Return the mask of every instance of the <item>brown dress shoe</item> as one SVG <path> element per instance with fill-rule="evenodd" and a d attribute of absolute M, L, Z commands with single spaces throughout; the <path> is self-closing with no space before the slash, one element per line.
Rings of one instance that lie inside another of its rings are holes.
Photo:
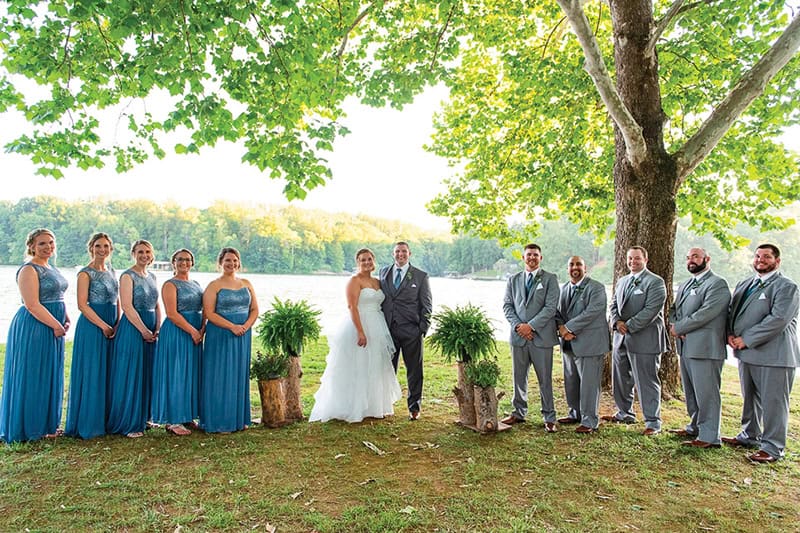
<path fill-rule="evenodd" d="M 659 434 L 660 432 L 661 431 L 653 428 L 646 428 L 642 433 L 642 435 L 647 436 L 655 436 Z"/>
<path fill-rule="evenodd" d="M 567 417 L 558 418 L 557 421 L 560 424 L 568 425 L 571 424 L 575 424 L 579 422 L 581 422 L 577 419 L 572 417 L 567 416 Z"/>
<path fill-rule="evenodd" d="M 552 422 L 545 422 L 544 424 L 544 428 L 546 432 L 551 433 L 555 433 L 557 430 L 556 424 Z"/>
<path fill-rule="evenodd" d="M 721 445 L 695 439 L 693 440 L 687 440 L 680 443 L 684 446 L 688 446 L 704 449 L 711 448 L 720 448 Z"/>
<path fill-rule="evenodd" d="M 676 436 L 685 438 L 690 437 L 694 438 L 698 435 L 690 433 L 684 429 L 669 429 L 668 432 L 669 433 Z"/>
<path fill-rule="evenodd" d="M 583 434 L 587 434 L 592 433 L 597 431 L 597 429 L 582 425 L 579 425 L 575 430 L 576 433 Z"/>
<path fill-rule="evenodd" d="M 500 421 L 505 424 L 510 425 L 520 424 L 525 422 L 525 420 L 517 417 L 513 415 L 510 415 Z"/>
<path fill-rule="evenodd" d="M 722 438 L 721 436 L 721 441 L 726 444 L 735 447 L 742 447 L 746 446 L 746 444 L 735 437 L 727 437 L 723 436 Z"/>
<path fill-rule="evenodd" d="M 623 424 L 635 424 L 637 420 L 628 418 L 624 419 L 620 419 L 613 415 L 601 415 L 600 420 L 607 422 Z"/>
<path fill-rule="evenodd" d="M 757 463 L 771 463 L 777 461 L 778 458 L 772 456 L 768 453 L 763 450 L 759 450 L 758 452 L 752 454 L 747 457 L 750 461 Z"/>

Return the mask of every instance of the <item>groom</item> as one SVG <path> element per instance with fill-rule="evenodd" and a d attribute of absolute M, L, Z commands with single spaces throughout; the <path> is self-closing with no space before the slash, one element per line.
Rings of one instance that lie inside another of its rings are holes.
<path fill-rule="evenodd" d="M 395 244 L 393 252 L 394 265 L 383 267 L 380 272 L 380 284 L 385 297 L 382 305 L 382 309 L 396 349 L 392 362 L 396 373 L 398 367 L 400 351 L 402 352 L 407 374 L 409 420 L 417 420 L 419 416 L 423 381 L 423 338 L 429 328 L 432 309 L 432 300 L 427 273 L 410 265 L 409 260 L 411 253 L 407 243 L 400 241 Z"/>

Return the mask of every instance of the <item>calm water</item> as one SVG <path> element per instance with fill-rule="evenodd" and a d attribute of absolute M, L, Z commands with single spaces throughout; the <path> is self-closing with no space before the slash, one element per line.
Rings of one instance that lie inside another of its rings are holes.
<path fill-rule="evenodd" d="M 270 308 L 274 298 L 297 300 L 304 299 L 321 311 L 320 322 L 326 335 L 343 319 L 348 316 L 345 298 L 345 287 L 349 277 L 341 276 L 274 275 L 244 273 L 243 277 L 249 279 L 255 288 L 260 312 Z M 497 338 L 507 340 L 509 328 L 502 311 L 502 304 L 505 288 L 505 281 L 478 281 L 462 279 L 430 278 L 435 313 L 444 306 L 453 307 L 470 303 L 481 307 L 492 320 Z M 22 302 L 15 281 L 16 266 L 0 266 L 0 342 L 5 342 L 10 322 Z M 77 268 L 60 268 L 62 273 L 70 283 L 65 299 L 73 327 L 67 335 L 70 340 L 79 314 L 76 300 Z M 204 288 L 218 273 L 193 273 L 192 278 L 197 280 Z M 155 272 L 159 285 L 171 277 L 171 272 Z M 125 269 L 117 267 L 118 275 Z"/>

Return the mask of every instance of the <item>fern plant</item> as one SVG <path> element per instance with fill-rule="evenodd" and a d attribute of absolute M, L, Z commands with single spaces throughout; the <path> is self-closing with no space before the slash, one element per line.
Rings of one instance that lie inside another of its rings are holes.
<path fill-rule="evenodd" d="M 272 309 L 265 311 L 260 317 L 260 322 L 256 328 L 258 340 L 265 351 L 271 353 L 279 352 L 287 356 L 298 357 L 301 353 L 303 348 L 306 344 L 319 338 L 321 329 L 318 319 L 321 312 L 311 306 L 304 300 L 293 302 L 289 300 L 283 301 L 275 297 Z"/>
<path fill-rule="evenodd" d="M 431 316 L 435 326 L 434 333 L 429 336 L 428 340 L 431 346 L 442 354 L 446 362 L 450 362 L 454 359 L 459 362 L 467 363 L 483 359 L 496 352 L 496 344 L 494 338 L 494 330 L 489 319 L 480 308 L 471 304 L 463 306 L 458 306 L 454 309 L 445 306 L 442 311 Z"/>

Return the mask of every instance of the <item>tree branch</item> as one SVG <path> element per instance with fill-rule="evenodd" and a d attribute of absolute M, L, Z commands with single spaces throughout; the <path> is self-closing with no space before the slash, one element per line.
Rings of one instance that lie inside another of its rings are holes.
<path fill-rule="evenodd" d="M 798 13 L 783 33 L 759 61 L 747 72 L 742 77 L 723 101 L 717 106 L 695 134 L 675 153 L 678 175 L 678 186 L 683 183 L 688 175 L 702 162 L 751 102 L 763 93 L 767 84 L 781 68 L 789 62 L 800 47 L 800 13 Z"/>
<path fill-rule="evenodd" d="M 192 49 L 189 33 L 187 28 L 188 24 L 186 13 L 184 7 L 184 0 L 179 0 L 180 8 L 183 20 L 183 31 L 190 58 L 194 59 L 194 55 Z"/>
<path fill-rule="evenodd" d="M 684 5 L 685 0 L 675 0 L 663 17 L 657 21 L 647 45 L 645 53 L 646 57 L 651 57 L 654 51 L 657 42 L 661 37 L 677 16 L 702 5 L 714 4 L 718 0 L 700 0 Z"/>
<path fill-rule="evenodd" d="M 585 14 L 581 6 L 580 0 L 556 0 L 569 19 L 573 30 L 584 52 L 585 58 L 585 68 L 594 81 L 596 87 L 612 118 L 618 127 L 625 141 L 627 159 L 634 168 L 638 168 L 647 156 L 647 149 L 642 130 L 625 105 L 616 89 L 604 63 L 603 57 Z"/>
<path fill-rule="evenodd" d="M 348 39 L 349 34 L 367 15 L 374 5 L 373 3 L 370 3 L 356 18 L 353 23 L 349 26 L 343 35 L 341 44 L 336 55 L 337 58 L 341 58 L 344 52 Z"/>
<path fill-rule="evenodd" d="M 429 71 L 432 71 L 435 65 L 440 45 L 444 34 L 447 30 L 454 14 L 457 3 L 454 3 L 450 10 L 446 21 L 440 32 L 438 34 L 433 56 L 431 62 L 429 66 Z"/>
<path fill-rule="evenodd" d="M 544 59 L 546 54 L 549 43 L 556 31 L 567 17 L 562 17 L 556 24 L 549 33 L 543 47 L 541 58 Z"/>

